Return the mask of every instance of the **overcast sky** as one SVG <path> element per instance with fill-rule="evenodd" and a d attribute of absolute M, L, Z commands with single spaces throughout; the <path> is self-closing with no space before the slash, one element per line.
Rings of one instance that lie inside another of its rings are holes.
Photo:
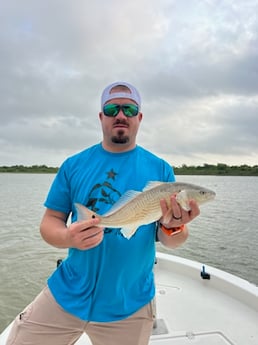
<path fill-rule="evenodd" d="M 144 118 L 138 134 L 138 144 L 168 160 L 173 166 L 225 163 L 231 165 L 258 165 L 258 0 L 140 0 L 134 1 L 106 0 L 1 0 L 0 8 L 0 165 L 22 165 L 44 164 L 58 167 L 66 157 L 100 141 L 102 136 L 98 115 L 100 108 L 100 95 L 104 87 L 113 81 L 124 80 L 134 84 L 141 93 Z"/>

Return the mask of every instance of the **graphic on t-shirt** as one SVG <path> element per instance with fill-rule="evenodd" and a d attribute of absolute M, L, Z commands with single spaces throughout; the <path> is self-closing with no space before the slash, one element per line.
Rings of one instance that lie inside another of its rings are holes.
<path fill-rule="evenodd" d="M 101 203 L 112 205 L 121 197 L 121 193 L 112 186 L 112 181 L 111 183 L 107 180 L 111 180 L 115 181 L 116 177 L 118 174 L 112 168 L 110 171 L 106 172 L 107 176 L 107 179 L 102 183 L 98 183 L 94 185 L 89 194 L 89 199 L 86 205 L 86 207 L 90 208 L 93 211 L 97 213 L 101 208 Z"/>

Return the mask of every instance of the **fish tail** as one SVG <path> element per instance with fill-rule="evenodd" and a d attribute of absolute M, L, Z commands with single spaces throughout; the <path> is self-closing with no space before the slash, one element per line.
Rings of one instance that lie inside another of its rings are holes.
<path fill-rule="evenodd" d="M 75 207 L 77 214 L 77 221 L 90 220 L 88 219 L 99 217 L 96 213 L 82 205 L 83 204 L 75 203 Z"/>

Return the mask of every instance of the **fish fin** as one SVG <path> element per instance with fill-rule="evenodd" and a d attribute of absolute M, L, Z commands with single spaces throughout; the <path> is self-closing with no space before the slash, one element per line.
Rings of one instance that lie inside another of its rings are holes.
<path fill-rule="evenodd" d="M 156 181 L 149 181 L 145 186 L 143 190 L 144 191 L 146 191 L 156 187 L 160 185 L 165 183 L 166 182 Z"/>
<path fill-rule="evenodd" d="M 77 221 L 81 221 L 86 220 L 97 217 L 99 217 L 100 216 L 91 210 L 87 208 L 81 204 L 77 203 L 74 204 L 77 214 Z"/>
<path fill-rule="evenodd" d="M 128 190 L 130 191 L 125 192 L 121 197 L 103 216 L 108 216 L 112 214 L 121 208 L 127 203 L 132 200 L 138 195 L 142 192 L 140 192 L 132 190 Z"/>
<path fill-rule="evenodd" d="M 183 190 L 178 193 L 177 192 L 176 199 L 176 200 L 185 211 L 190 211 L 191 209 L 189 205 L 189 199 L 187 193 L 187 191 L 185 190 Z"/>
<path fill-rule="evenodd" d="M 138 227 L 138 226 L 136 227 L 127 228 L 125 227 L 121 228 L 120 232 L 124 235 L 123 236 L 129 240 L 133 235 L 136 231 Z"/>

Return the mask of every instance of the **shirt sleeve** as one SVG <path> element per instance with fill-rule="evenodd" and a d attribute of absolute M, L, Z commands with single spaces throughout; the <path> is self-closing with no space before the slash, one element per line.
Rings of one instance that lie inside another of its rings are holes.
<path fill-rule="evenodd" d="M 70 213 L 72 209 L 72 205 L 70 188 L 70 184 L 68 176 L 69 176 L 69 168 L 67 162 L 64 162 L 60 168 L 51 186 L 45 202 L 44 205 L 46 207 L 53 210 L 62 212 L 66 214 Z"/>
<path fill-rule="evenodd" d="M 164 181 L 167 182 L 175 182 L 175 177 L 173 167 L 169 165 L 165 160 L 164 162 Z"/>

